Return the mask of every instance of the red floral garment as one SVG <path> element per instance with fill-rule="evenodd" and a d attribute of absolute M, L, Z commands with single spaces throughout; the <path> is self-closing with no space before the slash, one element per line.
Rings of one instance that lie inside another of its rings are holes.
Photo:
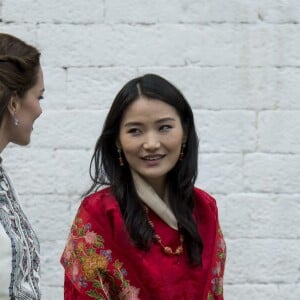
<path fill-rule="evenodd" d="M 140 250 L 133 245 L 125 228 L 118 205 L 109 188 L 93 194 L 84 199 L 75 218 L 61 261 L 65 269 L 65 300 L 86 300 L 90 299 L 105 300 L 111 299 L 132 300 L 178 300 L 223 300 L 223 279 L 225 260 L 225 243 L 219 226 L 216 203 L 214 199 L 202 190 L 195 189 L 195 202 L 194 217 L 204 244 L 203 257 L 203 267 L 191 267 L 188 262 L 188 257 L 185 248 L 182 255 L 167 256 L 163 253 L 161 248 L 158 244 L 154 243 L 148 252 Z M 159 217 L 149 210 L 149 216 L 154 224 L 155 232 L 159 234 L 164 244 L 170 246 L 174 249 L 179 245 L 179 234 L 163 222 Z"/>
<path fill-rule="evenodd" d="M 214 254 L 215 256 L 215 262 L 213 265 L 211 276 L 211 279 L 209 283 L 209 290 L 207 300 L 222 300 L 223 298 L 223 279 L 225 266 L 226 254 L 226 247 L 222 232 L 220 226 L 218 226 L 218 229 L 216 242 Z"/>

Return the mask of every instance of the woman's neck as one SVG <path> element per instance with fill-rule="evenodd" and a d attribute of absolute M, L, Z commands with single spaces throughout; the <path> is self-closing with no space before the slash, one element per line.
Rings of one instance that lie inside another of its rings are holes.
<path fill-rule="evenodd" d="M 8 143 L 5 132 L 4 126 L 0 126 L 0 153 L 2 153 L 2 152 L 7 145 Z"/>
<path fill-rule="evenodd" d="M 158 196 L 162 199 L 164 199 L 166 188 L 167 184 L 166 186 L 165 180 L 159 180 L 155 179 L 153 180 L 145 179 L 144 177 L 144 179 L 154 190 Z"/>

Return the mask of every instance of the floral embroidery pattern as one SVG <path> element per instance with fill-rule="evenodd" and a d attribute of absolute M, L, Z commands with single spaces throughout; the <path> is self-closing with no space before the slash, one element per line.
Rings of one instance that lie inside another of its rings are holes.
<path fill-rule="evenodd" d="M 140 289 L 134 287 L 130 285 L 128 280 L 125 279 L 127 272 L 125 268 L 123 268 L 123 263 L 118 260 L 113 260 L 112 255 L 112 251 L 104 248 L 104 240 L 102 236 L 92 231 L 90 224 L 83 224 L 82 219 L 77 217 L 72 226 L 68 241 L 62 257 L 62 262 L 66 269 L 71 275 L 72 282 L 81 288 L 85 289 L 86 294 L 95 299 L 100 300 L 114 299 L 129 300 L 139 300 L 138 295 Z"/>
<path fill-rule="evenodd" d="M 10 279 L 9 293 L 11 299 L 15 298 L 22 299 L 28 298 L 33 299 L 41 299 L 39 284 L 40 280 L 39 274 L 40 270 L 39 245 L 37 237 L 30 224 L 20 205 L 17 194 L 13 187 L 12 182 L 2 166 L 0 157 L 0 222 L 2 225 L 11 241 L 12 249 L 12 271 L 10 275 Z"/>
<path fill-rule="evenodd" d="M 218 237 L 217 245 L 216 262 L 216 263 L 212 270 L 212 273 L 213 277 L 211 281 L 211 285 L 212 284 L 211 288 L 212 294 L 210 291 L 207 298 L 207 300 L 212 300 L 214 299 L 213 295 L 218 296 L 222 296 L 223 294 L 223 276 L 225 264 L 226 256 L 226 246 L 221 229 L 219 226 L 217 233 Z"/>

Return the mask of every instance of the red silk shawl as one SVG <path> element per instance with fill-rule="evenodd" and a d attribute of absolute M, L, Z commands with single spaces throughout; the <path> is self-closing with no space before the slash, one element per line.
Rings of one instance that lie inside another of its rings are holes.
<path fill-rule="evenodd" d="M 148 252 L 139 249 L 133 244 L 125 227 L 117 201 L 111 193 L 109 187 L 85 198 L 81 204 L 72 226 L 65 249 L 61 258 L 61 262 L 65 270 L 65 283 L 64 290 L 65 300 L 111 299 L 134 300 L 213 300 L 223 300 L 223 279 L 225 260 L 225 244 L 219 224 L 217 208 L 215 200 L 205 192 L 195 188 L 195 204 L 193 215 L 204 245 L 202 259 L 203 265 L 199 267 L 191 267 L 188 262 L 188 258 L 186 250 L 180 255 L 167 256 L 157 243 L 153 243 Z M 149 209 L 149 217 L 154 224 L 155 231 L 161 238 L 163 243 L 175 249 L 179 244 L 179 232 L 171 228 L 153 212 Z"/>

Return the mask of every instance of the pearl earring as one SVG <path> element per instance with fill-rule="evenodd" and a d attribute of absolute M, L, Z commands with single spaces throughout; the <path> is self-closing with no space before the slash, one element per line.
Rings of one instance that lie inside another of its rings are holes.
<path fill-rule="evenodd" d="M 19 121 L 15 115 L 14 113 L 13 117 L 13 121 L 15 126 L 19 126 Z"/>

